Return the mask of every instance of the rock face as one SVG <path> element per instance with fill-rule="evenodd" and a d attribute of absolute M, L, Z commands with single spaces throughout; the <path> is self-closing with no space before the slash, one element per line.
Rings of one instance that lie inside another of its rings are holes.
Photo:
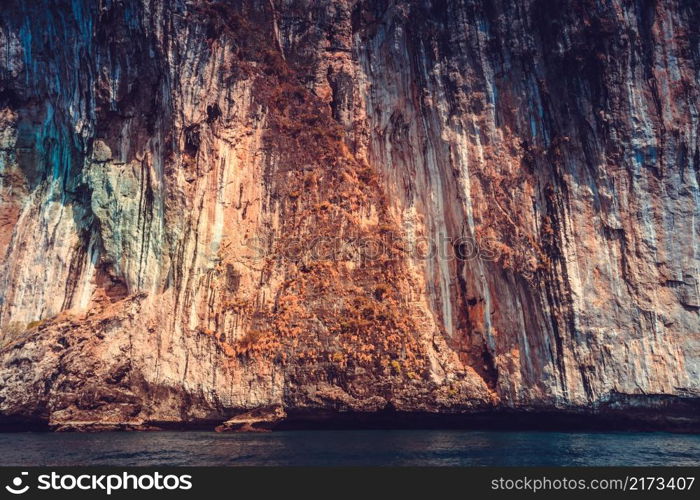
<path fill-rule="evenodd" d="M 56 429 L 146 428 L 155 425 L 219 422 L 252 410 L 276 407 L 281 415 L 393 412 L 463 414 L 501 410 L 595 413 L 632 411 L 641 422 L 673 414 L 674 422 L 698 427 L 700 384 L 700 4 L 692 1 L 494 0 L 178 0 L 6 0 L 0 20 L 0 422 L 35 422 Z"/>

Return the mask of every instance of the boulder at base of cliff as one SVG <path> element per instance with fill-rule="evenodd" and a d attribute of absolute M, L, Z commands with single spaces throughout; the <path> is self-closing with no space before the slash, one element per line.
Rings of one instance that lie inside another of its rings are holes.
<path fill-rule="evenodd" d="M 277 406 L 258 408 L 234 417 L 226 421 L 214 429 L 218 432 L 268 432 L 288 416 L 282 406 Z"/>

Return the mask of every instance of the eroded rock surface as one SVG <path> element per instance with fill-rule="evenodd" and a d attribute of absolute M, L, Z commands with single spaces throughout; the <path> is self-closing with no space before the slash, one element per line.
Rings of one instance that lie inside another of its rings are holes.
<path fill-rule="evenodd" d="M 287 417 L 286 413 L 282 407 L 278 405 L 279 406 L 258 408 L 237 416 L 231 418 L 215 428 L 216 432 L 266 432 L 272 429 Z"/>
<path fill-rule="evenodd" d="M 288 413 L 355 412 L 463 413 L 519 409 L 593 413 L 612 407 L 657 422 L 665 408 L 691 408 L 673 419 L 697 427 L 696 401 L 700 392 L 700 154 L 699 150 L 700 4 L 688 1 L 317 0 L 171 1 L 159 0 L 7 0 L 0 15 L 0 410 L 4 422 L 44 422 L 56 429 L 147 428 L 151 426 L 223 421 L 251 410 L 277 407 Z"/>

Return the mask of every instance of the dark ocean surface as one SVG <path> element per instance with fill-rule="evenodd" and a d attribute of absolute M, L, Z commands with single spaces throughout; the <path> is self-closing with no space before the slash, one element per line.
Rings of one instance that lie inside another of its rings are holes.
<path fill-rule="evenodd" d="M 211 432 L 137 432 L 84 434 L 76 433 L 0 433 L 0 465 L 40 465 L 197 466 L 278 465 L 313 466 L 658 466 L 700 466 L 700 435 L 660 433 L 604 433 L 469 431 L 447 430 L 347 430 L 343 431 L 290 431 L 256 434 L 219 434 Z"/>

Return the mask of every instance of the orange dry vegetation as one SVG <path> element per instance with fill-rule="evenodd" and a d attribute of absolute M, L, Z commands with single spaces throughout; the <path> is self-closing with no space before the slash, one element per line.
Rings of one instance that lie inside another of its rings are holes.
<path fill-rule="evenodd" d="M 210 333 L 230 358 L 270 356 L 282 363 L 317 363 L 321 366 L 362 367 L 399 377 L 419 378 L 426 372 L 426 356 L 417 340 L 415 313 L 402 299 L 401 294 L 411 295 L 400 255 L 400 245 L 387 246 L 384 254 L 372 259 L 361 259 L 353 245 L 343 260 L 354 262 L 348 267 L 335 254 L 323 259 L 312 257 L 310 250 L 319 238 L 351 240 L 356 237 L 379 237 L 396 232 L 396 225 L 390 218 L 376 172 L 370 165 L 355 158 L 346 144 L 342 127 L 331 117 L 329 108 L 300 82 L 293 65 L 284 60 L 272 41 L 248 32 L 247 23 L 236 13 L 216 11 L 216 15 L 229 20 L 223 24 L 216 21 L 211 28 L 216 33 L 226 31 L 239 47 L 240 66 L 254 79 L 254 97 L 267 110 L 268 126 L 265 148 L 270 159 L 266 176 L 272 199 L 279 206 L 281 226 L 271 255 L 282 256 L 291 245 L 300 248 L 298 257 L 269 260 L 263 273 L 283 273 L 285 279 L 272 304 L 263 306 L 238 298 L 227 301 L 228 309 L 245 320 L 249 330 L 242 339 L 234 340 Z M 360 226 L 357 215 L 371 208 L 377 213 L 379 223 L 374 227 Z M 207 17 L 209 7 L 202 7 L 201 14 Z"/>
<path fill-rule="evenodd" d="M 548 215 L 538 222 L 539 231 L 531 231 L 533 224 L 532 218 L 536 217 L 531 207 L 533 198 L 537 196 L 533 189 L 538 183 L 532 170 L 537 168 L 537 162 L 557 162 L 561 160 L 561 145 L 568 138 L 560 138 L 552 141 L 551 147 L 547 151 L 543 151 L 533 146 L 494 149 L 486 146 L 484 153 L 486 170 L 480 172 L 476 175 L 474 196 L 481 200 L 475 213 L 475 236 L 480 247 L 490 250 L 505 269 L 510 269 L 526 277 L 532 277 L 535 273 L 548 267 L 551 261 L 545 241 L 553 235 L 553 222 Z M 497 164 L 499 168 L 490 168 Z"/>

